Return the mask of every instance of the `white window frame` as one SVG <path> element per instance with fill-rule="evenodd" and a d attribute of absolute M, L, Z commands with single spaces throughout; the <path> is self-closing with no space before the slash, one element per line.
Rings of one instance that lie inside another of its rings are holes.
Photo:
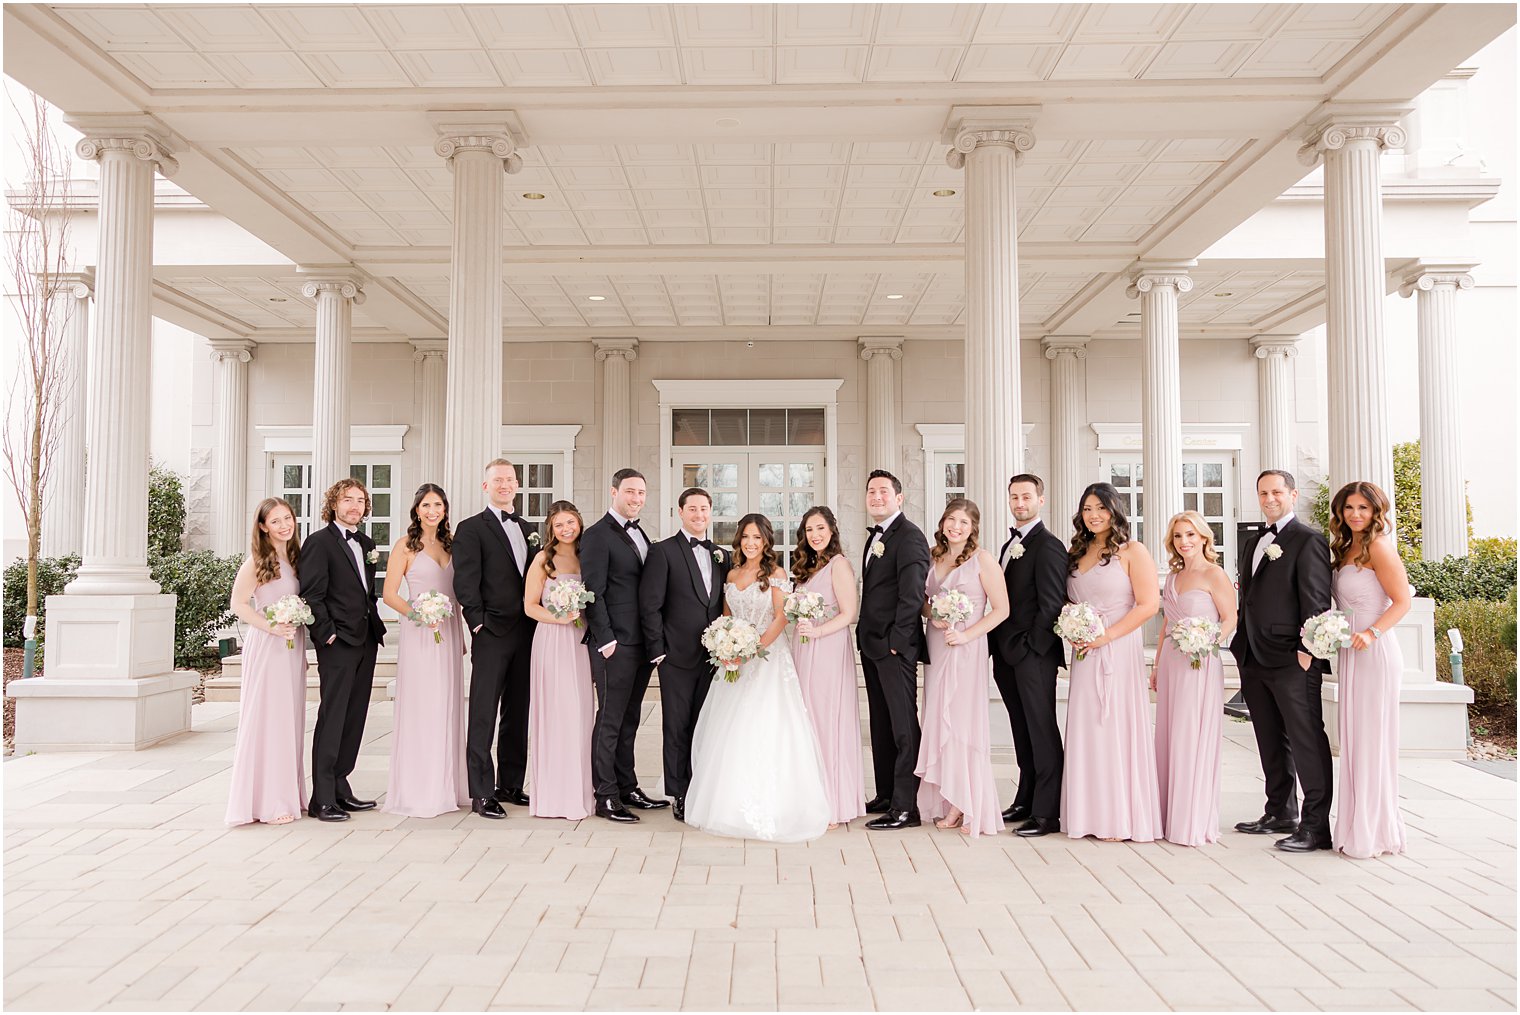
<path fill-rule="evenodd" d="M 581 424 L 503 424 L 498 437 L 501 456 L 524 468 L 524 479 L 530 464 L 548 464 L 556 467 L 551 499 L 574 501 L 574 461 L 577 437 L 582 428 Z M 485 507 L 485 499 L 482 493 L 477 495 L 469 513 L 475 513 Z M 521 496 L 519 509 L 527 518 L 527 499 Z M 583 517 L 588 512 L 582 507 Z"/>
<path fill-rule="evenodd" d="M 923 485 L 925 496 L 923 529 L 932 536 L 941 516 L 949 490 L 944 481 L 944 466 L 965 463 L 965 423 L 919 423 L 914 426 L 920 436 L 924 468 Z M 1028 440 L 1035 427 L 1034 423 L 1024 423 L 1021 427 L 1024 455 L 1029 456 Z M 979 505 L 985 513 L 988 506 Z"/>

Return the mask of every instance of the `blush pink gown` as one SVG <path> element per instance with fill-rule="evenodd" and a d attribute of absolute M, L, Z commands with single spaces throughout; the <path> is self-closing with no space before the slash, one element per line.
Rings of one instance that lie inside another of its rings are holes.
<path fill-rule="evenodd" d="M 988 708 L 989 646 L 985 634 L 963 645 L 947 646 L 944 631 L 928 625 L 929 660 L 924 669 L 924 700 L 921 742 L 915 774 L 919 776 L 918 808 L 924 820 L 944 818 L 953 806 L 964 815 L 962 823 L 970 836 L 999 833 L 1004 826 L 991 764 Z M 941 583 L 931 566 L 925 587 L 930 598 L 944 591 L 962 591 L 971 601 L 971 619 L 957 626 L 965 628 L 984 616 L 987 598 L 980 579 L 980 556 L 975 555 L 949 572 Z"/>
<path fill-rule="evenodd" d="M 1399 692 L 1405 662 L 1394 632 L 1390 630 L 1364 650 L 1340 649 L 1336 667 L 1339 683 L 1340 782 L 1333 839 L 1334 848 L 1355 858 L 1370 858 L 1386 853 L 1403 853 L 1406 848 L 1405 828 L 1399 810 L 1398 758 L 1400 737 Z M 1351 564 L 1334 571 L 1332 588 L 1338 608 L 1350 614 L 1353 631 L 1367 630 L 1391 604 L 1374 570 Z"/>
<path fill-rule="evenodd" d="M 465 720 L 463 677 L 462 630 L 453 584 L 454 564 L 441 567 L 425 551 L 414 556 L 405 578 L 409 599 L 428 591 L 438 591 L 455 603 L 454 613 L 439 626 L 441 641 L 435 640 L 432 629 L 404 620 L 400 622 L 395 705 L 389 778 L 383 811 L 414 817 L 433 817 L 470 804 L 465 768 Z"/>
<path fill-rule="evenodd" d="M 1088 836 L 1146 842 L 1163 837 L 1154 746 L 1148 712 L 1148 679 L 1144 665 L 1142 631 L 1138 629 L 1071 662 L 1065 765 L 1062 787 L 1061 818 L 1064 832 L 1073 839 Z M 1068 598 L 1074 602 L 1089 602 L 1110 627 L 1135 606 L 1132 583 L 1117 556 L 1107 563 L 1068 576 Z"/>
<path fill-rule="evenodd" d="M 581 819 L 592 813 L 594 803 L 591 764 L 591 743 L 595 712 L 595 697 L 588 650 L 581 640 L 586 628 L 540 622 L 536 627 L 530 655 L 529 772 L 531 781 L 530 812 L 533 816 Z M 560 580 L 581 578 L 577 573 L 553 576 L 545 583 L 544 600 Z"/>
<path fill-rule="evenodd" d="M 243 676 L 240 697 L 239 718 L 226 817 L 227 825 L 270 821 L 281 816 L 302 817 L 309 801 L 304 782 L 304 752 L 303 741 L 306 713 L 306 632 L 304 627 L 296 629 L 293 648 L 287 648 L 286 639 L 255 628 L 250 630 L 243 652 Z M 299 595 L 299 578 L 283 565 L 279 577 L 254 589 L 255 606 L 261 611 L 286 595 Z"/>
<path fill-rule="evenodd" d="M 831 635 L 810 637 L 806 645 L 792 627 L 791 645 L 805 706 L 819 741 L 831 823 L 844 823 L 864 814 L 865 798 L 855 650 L 848 627 Z M 801 587 L 820 595 L 829 608 L 831 618 L 838 615 L 838 603 L 831 582 L 835 560 L 830 560 Z"/>
<path fill-rule="evenodd" d="M 1158 648 L 1155 744 L 1162 821 L 1167 841 L 1196 847 L 1219 839 L 1219 807 L 1223 702 L 1223 666 L 1218 654 L 1205 657 L 1197 670 L 1168 636 Z M 1208 589 L 1193 589 L 1178 593 L 1176 573 L 1167 575 L 1161 601 L 1168 627 L 1182 620 L 1199 617 L 1217 623 L 1220 617 Z"/>

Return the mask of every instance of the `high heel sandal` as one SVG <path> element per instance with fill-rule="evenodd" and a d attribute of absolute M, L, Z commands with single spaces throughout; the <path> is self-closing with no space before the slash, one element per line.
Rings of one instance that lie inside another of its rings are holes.
<path fill-rule="evenodd" d="M 291 823 L 295 820 L 295 816 L 287 814 L 277 816 L 266 823 L 273 825 L 283 825 Z"/>
<path fill-rule="evenodd" d="M 957 813 L 953 819 L 948 816 L 935 822 L 935 827 L 941 829 L 949 830 L 961 827 L 964 817 L 964 813 Z"/>

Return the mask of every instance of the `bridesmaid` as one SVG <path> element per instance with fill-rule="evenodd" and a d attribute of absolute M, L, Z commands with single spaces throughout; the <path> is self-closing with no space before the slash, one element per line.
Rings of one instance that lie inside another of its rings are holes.
<path fill-rule="evenodd" d="M 800 522 L 792 568 L 796 588 L 820 594 L 831 615 L 826 621 L 799 620 L 790 642 L 805 706 L 820 744 L 832 829 L 865 813 L 865 805 L 855 650 L 848 631 L 858 612 L 858 597 L 855 573 L 843 553 L 836 517 L 828 507 L 810 507 Z"/>
<path fill-rule="evenodd" d="M 1411 593 L 1406 572 L 1390 538 L 1390 503 L 1384 491 L 1371 482 L 1352 482 L 1341 488 L 1331 501 L 1331 555 L 1336 569 L 1331 582 L 1337 607 L 1348 614 L 1354 633 L 1350 647 L 1339 650 L 1336 666 L 1340 690 L 1339 724 L 1341 753 L 1339 803 L 1333 837 L 1334 848 L 1356 859 L 1405 852 L 1406 840 L 1398 794 L 1399 691 L 1405 662 L 1393 630 L 1411 608 Z"/>
<path fill-rule="evenodd" d="M 243 670 L 238 726 L 226 819 L 228 826 L 250 823 L 289 824 L 305 812 L 308 800 L 304 782 L 303 741 L 306 713 L 306 650 L 304 626 L 269 623 L 263 610 L 283 597 L 300 594 L 297 573 L 300 545 L 295 516 L 284 499 L 268 498 L 259 503 L 252 531 L 250 556 L 241 564 L 233 585 L 230 608 L 251 630 L 242 654 Z"/>
<path fill-rule="evenodd" d="M 391 550 L 383 592 L 384 603 L 406 619 L 400 626 L 390 772 L 384 811 L 414 817 L 432 817 L 459 809 L 470 801 L 465 770 L 465 723 L 462 627 L 455 595 L 449 505 L 443 489 L 425 482 L 414 496 L 407 533 Z M 399 592 L 403 577 L 412 600 L 426 592 L 437 591 L 454 603 L 454 613 L 435 627 L 411 620 L 412 604 Z"/>
<path fill-rule="evenodd" d="M 1184 619 L 1201 618 L 1220 624 L 1219 645 L 1227 644 L 1238 617 L 1233 583 L 1218 562 L 1211 529 L 1197 511 L 1184 511 L 1171 518 L 1166 541 L 1170 567 L 1162 593 L 1163 620 L 1150 687 L 1156 694 L 1155 749 L 1164 837 L 1177 845 L 1198 846 L 1218 840 L 1223 700 L 1223 664 L 1217 653 L 1204 658 L 1198 670 L 1167 636 L 1174 625 Z"/>
<path fill-rule="evenodd" d="M 1104 620 L 1105 632 L 1091 643 L 1074 645 L 1074 660 L 1070 667 L 1065 774 L 1062 789 L 1062 821 L 1069 838 L 1096 836 L 1108 841 L 1153 841 L 1162 836 L 1155 754 L 1149 719 L 1141 626 L 1157 612 L 1159 598 L 1154 561 L 1142 543 L 1133 540 L 1116 490 L 1107 483 L 1096 483 L 1086 488 L 1073 521 L 1075 531 L 1068 555 L 1068 599 L 1091 604 Z"/>
<path fill-rule="evenodd" d="M 594 802 L 591 760 L 595 699 L 589 656 L 582 642 L 583 629 L 573 626 L 580 614 L 557 617 L 543 604 L 546 596 L 558 582 L 581 579 L 579 551 L 584 524 L 578 509 L 569 500 L 551 503 L 545 525 L 548 541 L 530 565 L 524 588 L 524 610 L 537 624 L 530 652 L 529 733 L 531 746 L 529 772 L 532 785 L 530 812 L 533 816 L 581 819 L 593 813 Z"/>
<path fill-rule="evenodd" d="M 962 591 L 971 602 L 970 619 L 957 625 L 931 618 L 928 634 L 929 650 L 924 670 L 923 726 L 916 775 L 920 777 L 918 807 L 923 817 L 936 818 L 936 828 L 960 828 L 966 835 L 996 834 L 1003 829 L 1002 810 L 991 767 L 987 682 L 991 664 L 987 634 L 1009 616 L 1007 587 L 995 556 L 978 546 L 980 513 L 975 503 L 962 497 L 949 500 L 935 533 L 926 591 L 929 598 L 947 591 Z M 923 614 L 930 617 L 930 606 L 926 601 Z"/>

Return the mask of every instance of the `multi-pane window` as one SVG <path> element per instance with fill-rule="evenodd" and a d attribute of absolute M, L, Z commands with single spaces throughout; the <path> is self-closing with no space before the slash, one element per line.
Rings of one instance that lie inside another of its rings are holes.
<path fill-rule="evenodd" d="M 946 505 L 953 499 L 966 496 L 966 467 L 963 452 L 941 452 L 936 457 L 936 463 L 940 468 L 943 497 L 941 505 Z"/>
<path fill-rule="evenodd" d="M 395 499 L 393 487 L 397 471 L 395 461 L 372 461 L 350 464 L 350 476 L 365 484 L 371 498 L 371 512 L 360 526 L 375 542 L 380 553 L 379 574 L 384 573 L 393 541 L 404 531 L 409 521 L 410 502 L 401 503 Z M 325 491 L 312 490 L 312 467 L 309 455 L 283 455 L 275 460 L 276 488 L 272 494 L 287 500 L 293 511 L 301 538 L 308 538 L 312 531 L 325 525 L 321 518 Z"/>
<path fill-rule="evenodd" d="M 540 527 L 547 518 L 550 505 L 557 499 L 556 482 L 560 456 L 519 456 L 512 458 L 520 487 L 517 501 L 518 511 L 524 519 Z"/>
<path fill-rule="evenodd" d="M 1234 559 L 1234 510 L 1231 492 L 1234 468 L 1233 459 L 1227 455 L 1195 453 L 1188 456 L 1182 465 L 1182 509 L 1200 512 L 1210 530 L 1222 565 L 1229 569 Z M 1102 462 L 1102 479 L 1114 487 L 1130 523 L 1132 537 L 1141 541 L 1145 539 L 1143 466 L 1138 455 L 1104 455 Z M 1157 562 L 1165 566 L 1166 560 Z"/>
<path fill-rule="evenodd" d="M 677 447 L 822 446 L 825 442 L 825 411 L 821 408 L 683 408 L 672 410 L 672 444 Z"/>

